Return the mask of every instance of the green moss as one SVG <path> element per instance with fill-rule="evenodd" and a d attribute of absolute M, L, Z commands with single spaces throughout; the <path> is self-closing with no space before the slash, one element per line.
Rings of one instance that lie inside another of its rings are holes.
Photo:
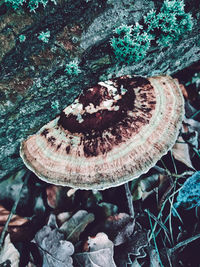
<path fill-rule="evenodd" d="M 148 26 L 147 31 L 153 35 L 156 40 L 157 44 L 164 46 L 168 46 L 175 41 L 178 41 L 187 31 L 191 31 L 193 26 L 192 17 L 190 13 L 185 13 L 184 8 L 184 2 L 182 1 L 172 0 L 174 1 L 165 0 L 159 13 L 153 10 L 147 14 L 147 15 L 144 19 L 145 24 Z"/>
<path fill-rule="evenodd" d="M 161 11 L 152 10 L 145 16 L 143 21 L 140 25 L 138 22 L 135 26 L 122 25 L 114 30 L 114 35 L 110 42 L 116 57 L 119 61 L 129 63 L 136 62 L 143 59 L 146 55 L 148 50 L 152 44 L 152 41 L 157 44 L 166 47 L 174 42 L 179 40 L 185 33 L 192 30 L 193 23 L 191 14 L 184 12 L 184 2 L 179 0 L 165 0 L 160 10 Z"/>
<path fill-rule="evenodd" d="M 143 31 L 143 26 L 137 23 L 134 27 L 132 26 L 123 25 L 118 28 L 114 30 L 114 36 L 111 40 L 111 46 L 113 47 L 116 58 L 121 61 L 124 62 L 130 63 L 135 61 L 136 62 L 142 59 L 146 56 L 147 50 L 149 49 L 151 40 L 152 40 L 152 36 L 146 32 Z"/>
<path fill-rule="evenodd" d="M 38 38 L 40 40 L 46 43 L 48 43 L 50 36 L 50 31 L 43 32 L 43 31 L 39 33 Z"/>
<path fill-rule="evenodd" d="M 26 40 L 26 36 L 22 34 L 20 35 L 19 36 L 19 40 L 20 42 L 24 42 Z"/>
<path fill-rule="evenodd" d="M 51 103 L 51 108 L 57 111 L 58 110 L 59 110 L 60 105 L 58 100 L 56 100 Z"/>
<path fill-rule="evenodd" d="M 27 5 L 30 10 L 31 11 L 35 12 L 35 11 L 41 4 L 44 8 L 46 6 L 48 2 L 54 2 L 52 3 L 56 4 L 56 0 L 4 0 L 6 4 L 7 2 L 12 8 L 16 10 L 23 6 L 24 4 L 28 4 Z"/>
<path fill-rule="evenodd" d="M 72 75 L 76 76 L 81 72 L 79 68 L 78 63 L 76 60 L 74 60 L 70 62 L 66 65 L 65 70 L 64 70 L 67 75 L 72 76 L 74 76 Z"/>

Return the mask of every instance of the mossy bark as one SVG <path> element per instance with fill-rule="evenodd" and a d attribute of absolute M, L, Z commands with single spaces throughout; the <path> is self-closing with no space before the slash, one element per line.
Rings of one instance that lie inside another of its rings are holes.
<path fill-rule="evenodd" d="M 15 12 L 3 4 L 0 8 L 0 128 L 0 179 L 23 167 L 23 163 L 19 155 L 19 143 L 29 135 L 34 134 L 43 125 L 52 119 L 80 93 L 83 88 L 93 85 L 98 81 L 107 79 L 125 74 L 132 74 L 150 76 L 162 73 L 172 74 L 192 64 L 200 59 L 200 25 L 198 21 L 200 17 L 200 4 L 195 0 L 186 0 L 186 10 L 192 13 L 194 20 L 194 26 L 192 32 L 187 33 L 181 40 L 167 48 L 152 46 L 144 60 L 130 65 L 120 64 L 115 60 L 109 41 L 114 29 L 123 23 L 132 24 L 140 20 L 150 9 L 161 7 L 162 1 L 136 0 L 132 1 L 118 0 L 59 0 L 57 6 L 50 2 L 45 9 L 41 8 L 34 14 L 25 9 Z M 74 59 L 78 60 L 81 73 L 77 76 L 67 76 L 64 71 L 65 65 Z M 49 43 L 44 43 L 38 39 L 39 33 L 50 30 Z M 26 38 L 24 42 L 20 42 L 19 36 L 24 34 Z M 56 105 L 51 106 L 56 100 Z"/>

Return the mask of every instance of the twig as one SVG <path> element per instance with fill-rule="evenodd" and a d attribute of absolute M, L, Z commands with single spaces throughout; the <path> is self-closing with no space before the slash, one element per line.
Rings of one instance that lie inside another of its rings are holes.
<path fill-rule="evenodd" d="M 200 110 L 196 112 L 189 118 L 192 119 L 197 115 L 200 113 Z"/>
<path fill-rule="evenodd" d="M 5 235 L 7 231 L 8 226 L 11 220 L 13 215 L 14 215 L 18 204 L 24 187 L 27 183 L 28 179 L 30 175 L 30 171 L 26 176 L 24 181 L 22 185 L 19 193 L 13 205 L 7 220 L 4 226 L 3 230 L 1 234 L 0 241 L 0 249 L 1 251 L 2 247 L 4 241 Z"/>
<path fill-rule="evenodd" d="M 186 171 L 180 174 L 174 173 L 172 173 L 168 170 L 163 168 L 156 165 L 153 167 L 153 168 L 161 174 L 165 174 L 176 178 L 180 178 L 187 175 L 193 175 L 194 173 L 194 171 Z"/>
<path fill-rule="evenodd" d="M 153 167 L 156 171 L 157 171 L 162 174 L 167 174 L 167 171 L 163 168 L 156 165 Z"/>
<path fill-rule="evenodd" d="M 194 171 L 186 171 L 181 174 L 174 174 L 172 173 L 171 175 L 176 178 L 182 178 L 184 176 L 189 175 L 189 176 L 194 174 Z"/>
<path fill-rule="evenodd" d="M 200 234 L 197 234 L 196 236 L 189 238 L 179 243 L 175 246 L 173 248 L 169 249 L 170 253 L 174 253 L 174 251 L 175 251 L 181 247 L 186 245 L 194 241 L 199 238 L 200 238 Z"/>
<path fill-rule="evenodd" d="M 128 183 L 129 182 L 125 183 L 126 198 L 127 198 L 128 205 L 131 218 L 134 218 L 135 217 L 133 205 L 132 197 L 129 187 Z"/>

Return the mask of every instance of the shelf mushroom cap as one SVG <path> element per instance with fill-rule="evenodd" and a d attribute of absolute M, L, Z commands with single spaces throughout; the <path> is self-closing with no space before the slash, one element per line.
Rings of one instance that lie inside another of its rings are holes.
<path fill-rule="evenodd" d="M 41 179 L 49 183 L 83 189 L 104 189 L 120 185 L 138 177 L 146 172 L 155 165 L 157 161 L 170 150 L 177 138 L 183 118 L 184 112 L 184 100 L 178 83 L 169 76 L 161 76 L 148 78 L 123 76 L 121 77 L 102 82 L 86 90 L 70 105 L 63 110 L 60 115 L 41 128 L 39 132 L 22 142 L 20 150 L 20 154 L 26 166 L 36 174 Z"/>

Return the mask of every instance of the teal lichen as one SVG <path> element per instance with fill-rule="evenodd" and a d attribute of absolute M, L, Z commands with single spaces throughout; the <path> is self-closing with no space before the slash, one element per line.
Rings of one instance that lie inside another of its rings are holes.
<path fill-rule="evenodd" d="M 144 18 L 142 23 L 138 23 L 134 26 L 123 25 L 119 27 L 114 30 L 114 35 L 110 42 L 116 57 L 119 61 L 129 63 L 136 62 L 143 59 L 146 55 L 148 50 L 153 42 L 159 45 L 166 47 L 174 42 L 179 40 L 185 33 L 192 30 L 193 23 L 191 14 L 184 12 L 184 0 L 165 0 L 160 10 L 160 11 L 155 10 L 151 10 Z"/>
<path fill-rule="evenodd" d="M 200 206 L 200 171 L 196 172 L 192 175 L 192 176 L 187 179 L 181 188 L 179 192 L 175 203 L 174 204 L 174 208 L 176 209 L 180 207 L 187 209 L 190 209 L 195 207 Z"/>
<path fill-rule="evenodd" d="M 4 2 L 8 4 L 15 10 L 19 9 L 21 7 L 25 4 L 27 4 L 28 7 L 30 11 L 36 12 L 35 11 L 41 4 L 44 8 L 46 6 L 48 2 L 54 2 L 52 3 L 56 4 L 56 0 L 4 0 Z"/>
<path fill-rule="evenodd" d="M 26 36 L 22 34 L 20 36 L 19 34 L 19 39 L 20 43 L 24 42 L 26 40 Z"/>
<path fill-rule="evenodd" d="M 57 111 L 58 110 L 59 110 L 60 105 L 58 100 L 56 100 L 51 103 L 51 108 Z"/>
<path fill-rule="evenodd" d="M 38 38 L 40 40 L 43 42 L 48 43 L 49 41 L 50 35 L 50 31 L 43 32 L 43 31 L 39 33 Z"/>
<path fill-rule="evenodd" d="M 73 76 L 76 76 L 82 71 L 79 69 L 78 62 L 77 60 L 74 60 L 70 62 L 65 66 L 65 70 L 64 70 L 67 75 L 71 76 L 75 75 Z"/>

